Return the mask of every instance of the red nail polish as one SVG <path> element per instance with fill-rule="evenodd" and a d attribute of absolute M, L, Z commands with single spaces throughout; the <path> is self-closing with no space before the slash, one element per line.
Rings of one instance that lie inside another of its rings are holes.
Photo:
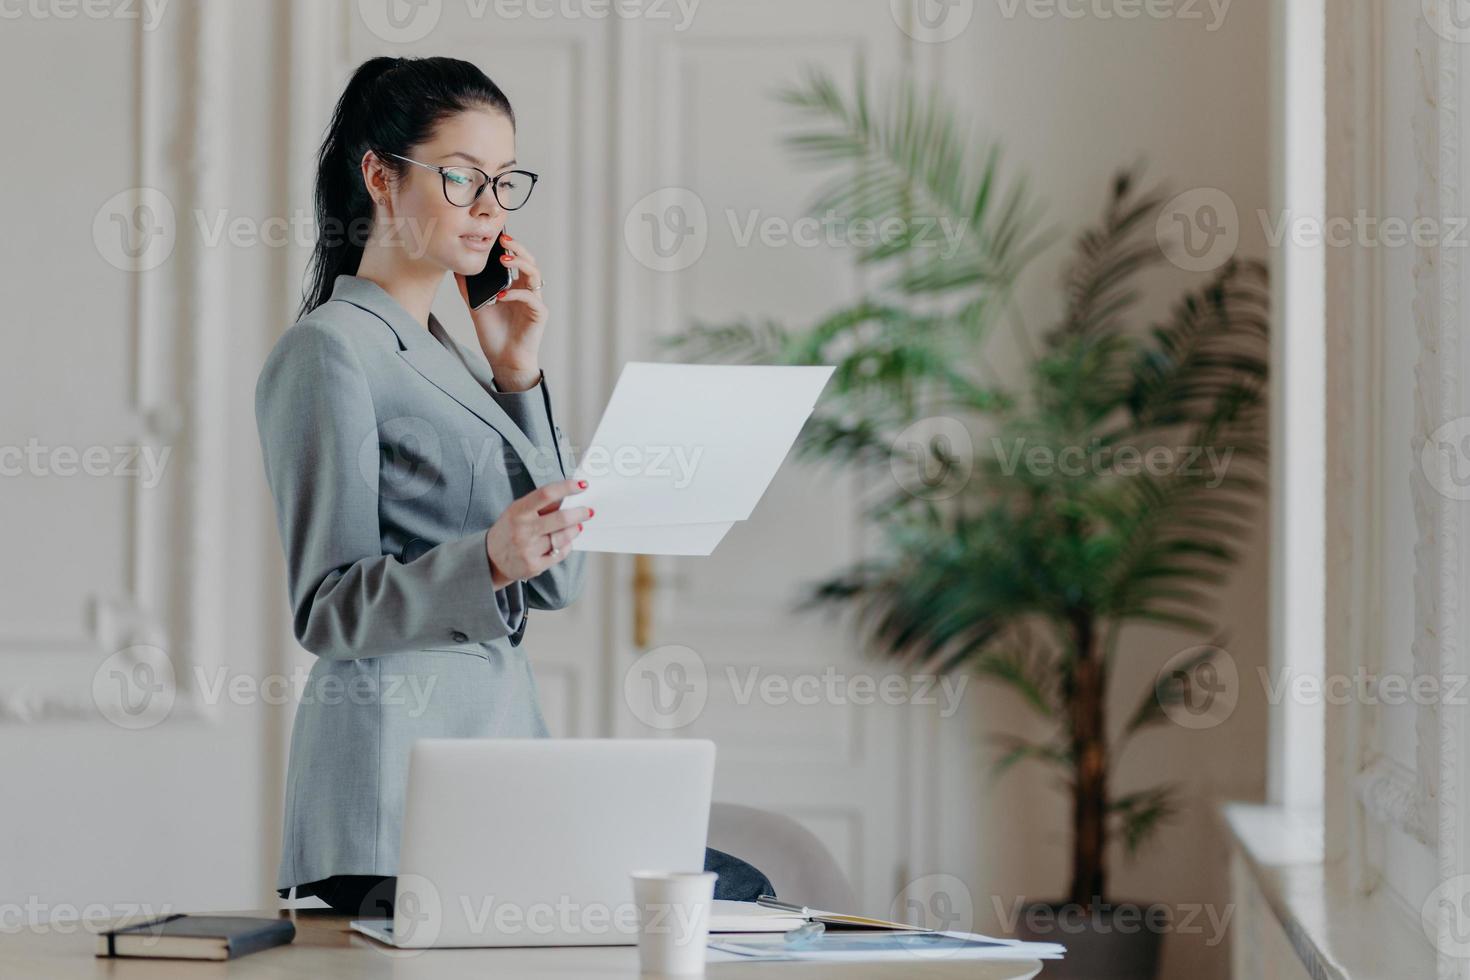
<path fill-rule="evenodd" d="M 583 530 L 583 525 L 579 523 L 578 528 L 579 531 Z"/>
<path fill-rule="evenodd" d="M 584 479 L 578 482 L 579 488 L 583 488 L 585 489 L 588 485 Z"/>
<path fill-rule="evenodd" d="M 588 514 L 589 520 L 595 513 L 595 509 L 591 508 L 589 508 L 589 516 Z"/>
<path fill-rule="evenodd" d="M 497 295 L 497 299 L 504 298 L 508 290 L 501 290 Z"/>

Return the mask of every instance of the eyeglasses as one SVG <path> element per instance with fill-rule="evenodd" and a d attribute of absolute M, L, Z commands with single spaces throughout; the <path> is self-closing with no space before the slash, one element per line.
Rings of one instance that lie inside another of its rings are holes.
<path fill-rule="evenodd" d="M 466 166 L 436 166 L 420 162 L 395 153 L 389 155 L 424 168 L 436 171 L 441 175 L 444 195 L 448 202 L 458 207 L 469 207 L 476 201 L 487 186 L 491 187 L 495 198 L 502 208 L 508 211 L 516 210 L 525 205 L 539 177 L 536 173 L 522 170 L 507 171 L 493 177 L 478 168 Z"/>

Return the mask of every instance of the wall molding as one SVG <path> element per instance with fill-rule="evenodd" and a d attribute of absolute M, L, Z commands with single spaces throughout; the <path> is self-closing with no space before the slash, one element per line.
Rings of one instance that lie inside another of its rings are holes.
<path fill-rule="evenodd" d="M 1428 819 L 1434 800 L 1425 794 L 1424 782 L 1417 773 L 1386 760 L 1380 760 L 1360 774 L 1354 785 L 1359 800 L 1370 817 L 1380 823 L 1394 827 L 1426 845 L 1433 846 L 1437 833 L 1437 826 Z"/>
<path fill-rule="evenodd" d="M 0 724 L 59 720 L 107 723 L 110 704 L 96 680 L 112 659 L 130 647 L 145 646 L 166 652 L 175 686 L 166 718 L 213 719 L 216 714 L 193 685 L 177 681 L 221 664 L 223 591 L 225 571 L 226 421 L 225 338 L 218 325 L 226 322 L 226 255 L 190 234 L 194 210 L 227 204 L 228 178 L 229 10 L 214 3 L 190 6 L 148 31 L 138 22 L 137 152 L 134 191 L 149 188 L 166 196 L 175 209 L 173 252 L 158 267 L 134 273 L 132 310 L 137 355 L 130 368 L 140 444 L 174 451 L 160 484 L 147 490 L 129 486 L 131 524 L 120 531 L 130 548 L 129 587 L 124 594 L 87 597 L 86 623 L 45 636 L 9 637 L 0 647 L 5 653 L 68 652 L 44 684 L 23 684 L 0 691 Z"/>

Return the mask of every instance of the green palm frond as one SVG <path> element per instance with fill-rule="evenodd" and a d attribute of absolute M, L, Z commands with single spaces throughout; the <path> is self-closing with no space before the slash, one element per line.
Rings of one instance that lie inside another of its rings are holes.
<path fill-rule="evenodd" d="M 1147 691 L 1116 733 L 1102 722 L 1114 660 L 1129 653 L 1125 630 L 1140 623 L 1217 637 L 1211 604 L 1252 531 L 1264 485 L 1267 439 L 1269 287 L 1262 263 L 1233 258 L 1176 301 L 1159 323 L 1139 323 L 1140 278 L 1165 259 L 1154 231 L 1167 194 L 1143 185 L 1138 165 L 1117 172 L 1099 218 L 1078 235 L 1060 283 L 1061 313 L 1022 364 L 989 365 L 984 350 L 994 321 L 1015 314 L 1015 278 L 1047 240 L 1024 180 L 1003 177 L 998 147 L 972 153 L 968 129 L 943 99 L 905 80 L 874 97 L 860 75 L 850 97 L 824 72 L 813 71 L 780 96 L 807 125 L 786 142 L 801 163 L 832 170 L 809 210 L 845 221 L 895 222 L 902 232 L 855 252 L 879 287 L 799 328 L 768 321 L 697 324 L 667 346 L 702 358 L 750 363 L 832 365 L 833 377 L 795 444 L 798 459 L 849 468 L 865 477 L 862 517 L 881 532 L 875 553 L 808 586 L 793 605 L 796 611 L 847 611 L 872 650 L 902 667 L 932 672 L 968 671 L 1007 688 L 1052 728 L 1053 741 L 1002 737 L 995 773 L 1032 761 L 1060 771 L 1081 815 L 1097 814 L 1077 855 L 1101 853 L 1100 836 L 1117 836 L 1132 854 L 1178 812 L 1175 787 L 1158 786 L 1110 798 L 1111 769 L 1132 736 L 1159 728 L 1176 693 L 1167 684 Z M 932 436 L 915 440 L 916 423 L 943 417 L 965 425 L 968 445 Z M 1073 898 L 1102 894 L 1103 869 L 1080 857 Z M 964 228 L 935 248 L 933 228 Z"/>
<path fill-rule="evenodd" d="M 1219 640 L 1197 650 L 1190 656 L 1175 664 L 1169 675 L 1159 677 L 1153 686 L 1145 692 L 1128 721 L 1118 741 L 1119 749 L 1134 734 L 1153 726 L 1165 724 L 1169 721 L 1168 710 L 1185 704 L 1190 695 L 1190 680 L 1197 669 L 1213 660 L 1219 652 Z"/>
<path fill-rule="evenodd" d="M 784 363 L 786 352 L 794 341 L 791 332 L 778 323 L 768 320 L 758 323 L 743 320 L 726 324 L 695 323 L 678 334 L 657 338 L 657 346 L 693 360 L 712 361 L 727 363 L 758 364 Z"/>
<path fill-rule="evenodd" d="M 1110 803 L 1110 809 L 1115 822 L 1112 832 L 1121 838 L 1128 854 L 1132 856 L 1166 824 L 1175 818 L 1181 812 L 1177 787 L 1172 785 L 1163 785 L 1117 798 Z"/>
<path fill-rule="evenodd" d="M 1034 760 L 1065 770 L 1071 763 L 1071 759 L 1067 751 L 1061 746 L 1032 743 L 1014 736 L 1004 735 L 996 735 L 989 738 L 1003 751 L 991 764 L 991 777 L 993 781 L 998 779 L 1020 762 Z"/>
<path fill-rule="evenodd" d="M 1140 296 L 1132 282 L 1140 272 L 1164 258 L 1156 240 L 1146 236 L 1141 242 L 1139 232 L 1148 230 L 1165 198 L 1161 191 L 1138 193 L 1139 174 L 1136 168 L 1122 171 L 1114 178 L 1111 196 L 1098 227 L 1084 231 L 1076 240 L 1075 257 L 1063 280 L 1063 294 L 1067 303 L 1066 315 L 1048 337 L 1049 344 L 1059 345 L 1082 336 L 1101 333 L 1116 334 L 1126 326 L 1124 316 Z"/>
<path fill-rule="evenodd" d="M 977 169 L 970 149 L 973 134 L 960 125 L 961 116 L 934 90 L 922 95 L 913 79 L 901 79 L 892 98 L 875 105 L 860 68 L 851 100 L 825 72 L 812 68 L 800 84 L 783 90 L 778 97 L 820 128 L 794 133 L 784 141 L 802 163 L 817 167 L 840 166 L 844 171 L 821 189 L 809 211 L 820 216 L 833 212 L 850 221 L 860 220 L 897 231 L 858 253 L 860 263 L 871 264 L 903 256 L 906 264 L 887 285 L 903 293 L 942 293 L 984 286 L 1007 288 L 1024 264 L 1050 240 L 1034 231 L 1040 213 L 1022 176 L 1000 191 L 1000 147 L 991 144 Z"/>
<path fill-rule="evenodd" d="M 1129 426 L 1134 431 L 1189 424 L 1224 423 L 1262 409 L 1267 368 L 1266 353 L 1269 311 L 1269 297 L 1266 268 L 1257 261 L 1231 260 L 1200 291 L 1189 293 L 1176 304 L 1170 323 L 1153 328 L 1149 344 L 1139 347 L 1132 368 L 1134 386 L 1128 398 Z"/>

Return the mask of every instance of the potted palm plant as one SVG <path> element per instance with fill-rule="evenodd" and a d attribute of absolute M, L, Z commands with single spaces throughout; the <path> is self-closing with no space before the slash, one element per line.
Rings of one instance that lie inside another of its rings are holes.
<path fill-rule="evenodd" d="M 878 554 L 813 585 L 797 608 L 852 607 L 865 640 L 882 656 L 923 671 L 968 671 L 1010 687 L 1042 720 L 1043 739 L 998 734 L 997 772 L 1025 762 L 1057 769 L 1071 794 L 1071 879 L 1064 901 L 1032 903 L 1056 913 L 1061 904 L 1086 913 L 1078 921 L 1096 926 L 1120 911 L 1107 883 L 1111 842 L 1134 855 L 1181 805 L 1169 784 L 1123 793 L 1113 790 L 1117 758 L 1130 737 L 1167 721 L 1217 647 L 1204 644 L 1139 694 L 1136 710 L 1116 724 L 1105 712 L 1116 663 L 1128 654 L 1124 631 L 1132 623 L 1162 624 L 1209 637 L 1219 632 L 1207 610 L 1253 520 L 1265 458 L 1268 296 L 1264 266 L 1233 258 L 1180 298 L 1162 323 L 1137 324 L 1138 274 L 1164 258 L 1155 229 L 1164 194 L 1141 187 L 1136 167 L 1115 175 L 1100 220 L 1079 235 L 1063 280 L 1062 317 L 1032 340 L 1028 360 L 1000 381 L 984 350 L 992 326 L 1012 311 L 1016 276 L 1043 245 L 1023 180 L 1003 192 L 997 152 L 971 156 L 952 109 L 902 83 L 882 106 L 871 102 L 860 70 L 851 100 L 818 71 L 780 96 L 816 126 L 786 138 L 801 158 L 839 171 L 820 192 L 811 211 L 901 230 L 857 251 L 857 261 L 879 273 L 874 291 L 802 328 L 773 322 L 697 323 L 665 343 L 687 357 L 760 363 L 836 365 L 831 383 L 796 444 L 798 458 L 833 463 L 877 475 L 875 501 L 864 511 L 884 542 Z M 1036 935 L 1067 943 L 1073 953 L 1047 975 L 1152 977 L 1160 938 L 1155 931 L 1096 928 L 1090 934 Z M 966 230 L 954 247 L 935 248 L 922 237 L 947 221 Z"/>

